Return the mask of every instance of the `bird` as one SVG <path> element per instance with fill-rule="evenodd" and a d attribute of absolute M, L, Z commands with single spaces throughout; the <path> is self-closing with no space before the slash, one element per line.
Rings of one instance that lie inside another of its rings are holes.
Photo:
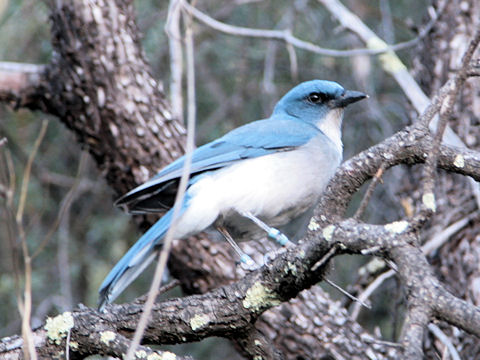
<path fill-rule="evenodd" d="M 282 245 L 298 240 L 304 233 L 315 206 L 333 174 L 342 161 L 343 147 L 341 136 L 344 107 L 368 97 L 365 93 L 345 89 L 338 83 L 326 80 L 311 80 L 299 84 L 286 93 L 276 104 L 270 117 L 243 125 L 215 140 L 197 148 L 192 152 L 188 185 L 180 209 L 173 235 L 174 239 L 185 239 L 200 232 L 211 229 L 218 230 L 233 247 L 245 264 L 253 260 L 238 247 L 235 241 L 264 239 L 268 235 Z M 185 154 L 165 167 L 149 180 L 118 199 L 115 204 L 135 214 L 166 212 L 153 226 L 146 231 L 113 268 L 99 288 L 99 310 L 114 301 L 119 295 L 156 257 L 172 221 L 174 201 L 186 159 Z"/>

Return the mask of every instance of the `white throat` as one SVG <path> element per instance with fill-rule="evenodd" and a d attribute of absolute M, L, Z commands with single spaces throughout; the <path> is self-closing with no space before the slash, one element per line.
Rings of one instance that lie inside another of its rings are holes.
<path fill-rule="evenodd" d="M 343 150 L 343 144 L 341 138 L 341 128 L 344 111 L 343 107 L 342 108 L 334 109 L 329 111 L 326 116 L 324 120 L 320 123 L 319 128 L 334 144 L 339 153 L 342 154 Z"/>

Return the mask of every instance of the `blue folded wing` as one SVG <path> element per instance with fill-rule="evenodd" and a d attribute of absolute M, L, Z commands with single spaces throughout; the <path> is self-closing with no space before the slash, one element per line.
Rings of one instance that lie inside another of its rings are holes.
<path fill-rule="evenodd" d="M 287 151 L 305 144 L 321 131 L 311 124 L 297 120 L 287 119 L 270 119 L 256 121 L 233 130 L 222 137 L 214 141 L 197 148 L 192 155 L 190 174 L 192 181 L 199 174 L 224 167 L 241 160 L 267 155 L 279 151 Z M 182 156 L 163 169 L 150 180 L 129 192 L 117 201 L 117 205 L 126 204 L 130 211 L 137 212 L 148 212 L 170 207 L 172 203 L 173 195 L 176 191 L 176 184 L 182 173 L 186 157 Z M 168 199 L 162 200 L 162 196 Z"/>

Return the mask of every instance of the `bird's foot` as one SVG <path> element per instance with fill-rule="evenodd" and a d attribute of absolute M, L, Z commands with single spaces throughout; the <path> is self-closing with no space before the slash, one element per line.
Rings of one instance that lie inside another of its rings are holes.
<path fill-rule="evenodd" d="M 276 251 L 270 251 L 265 254 L 264 253 L 263 259 L 264 263 L 267 267 L 271 264 L 278 254 L 278 252 Z"/>
<path fill-rule="evenodd" d="M 269 227 L 268 233 L 267 233 L 270 238 L 276 241 L 279 245 L 284 246 L 290 245 L 293 243 L 288 239 L 289 238 L 277 229 L 272 227 Z"/>
<path fill-rule="evenodd" d="M 260 266 L 248 255 L 244 253 L 240 256 L 240 260 L 239 263 L 242 269 L 246 271 L 253 271 L 259 268 Z"/>

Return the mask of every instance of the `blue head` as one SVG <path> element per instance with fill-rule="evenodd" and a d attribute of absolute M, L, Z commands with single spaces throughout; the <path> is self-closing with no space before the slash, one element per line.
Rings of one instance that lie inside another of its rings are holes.
<path fill-rule="evenodd" d="M 363 99 L 368 96 L 363 93 L 356 91 L 345 90 L 342 86 L 335 82 L 322 80 L 312 80 L 300 84 L 288 92 L 277 104 L 274 109 L 273 116 L 286 117 L 296 120 L 310 123 L 322 131 L 333 143 L 338 152 L 342 154 L 341 128 L 344 110 L 346 106 Z"/>
<path fill-rule="evenodd" d="M 338 114 L 343 115 L 343 108 L 350 104 L 365 98 L 368 96 L 360 92 L 345 90 L 342 86 L 335 82 L 323 80 L 311 80 L 300 84 L 289 91 L 276 105 L 273 114 L 286 115 L 305 121 L 315 123 L 318 127 L 324 118 L 325 119 L 330 111 L 339 109 Z"/>

